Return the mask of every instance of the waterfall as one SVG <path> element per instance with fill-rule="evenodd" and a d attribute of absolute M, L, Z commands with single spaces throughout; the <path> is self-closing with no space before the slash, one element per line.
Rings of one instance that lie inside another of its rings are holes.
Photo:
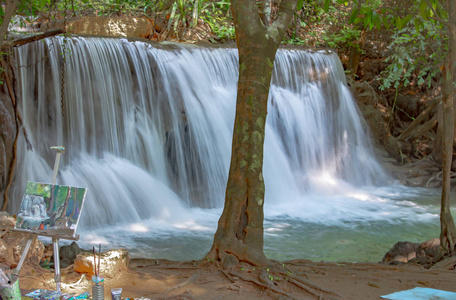
<path fill-rule="evenodd" d="M 148 219 L 161 220 L 184 218 L 190 208 L 219 208 L 223 205 L 225 188 L 228 174 L 235 109 L 238 69 L 237 50 L 232 48 L 195 46 L 166 43 L 158 44 L 107 38 L 55 37 L 18 47 L 15 54 L 18 66 L 18 104 L 33 152 L 27 149 L 27 142 L 22 134 L 18 143 L 18 166 L 13 194 L 13 211 L 17 211 L 26 181 L 50 182 L 55 154 L 48 147 L 62 144 L 67 148 L 60 165 L 58 183 L 89 188 L 80 225 L 85 229 L 125 223 L 129 224 Z M 340 193 L 344 190 L 364 186 L 384 185 L 390 180 L 374 158 L 365 125 L 346 83 L 342 66 L 336 53 L 325 50 L 280 49 L 277 54 L 270 93 L 265 143 L 264 170 L 266 189 L 266 205 L 310 201 L 305 195 Z"/>

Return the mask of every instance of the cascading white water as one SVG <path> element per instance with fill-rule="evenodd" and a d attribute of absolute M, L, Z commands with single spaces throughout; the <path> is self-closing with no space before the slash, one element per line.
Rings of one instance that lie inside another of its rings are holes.
<path fill-rule="evenodd" d="M 19 67 L 19 106 L 33 151 L 28 150 L 22 134 L 18 146 L 19 165 L 13 191 L 15 201 L 11 210 L 17 211 L 26 181 L 50 182 L 54 158 L 49 146 L 63 144 L 68 149 L 63 157 L 58 182 L 69 185 L 87 187 L 88 193 L 79 229 L 87 232 L 107 226 L 121 225 L 134 231 L 165 230 L 167 224 L 174 228 L 215 231 L 216 220 L 224 201 L 224 191 L 228 173 L 235 108 L 238 68 L 236 48 L 203 48 L 191 45 L 159 44 L 154 46 L 140 41 L 132 42 L 125 39 L 54 37 L 17 48 L 16 57 Z M 307 222 L 335 224 L 355 220 L 389 220 L 407 215 L 396 204 L 362 191 L 359 187 L 384 185 L 390 181 L 373 156 L 366 128 L 345 82 L 342 65 L 334 51 L 281 50 L 277 54 L 270 95 L 265 145 L 264 172 L 266 187 L 265 215 L 274 218 L 286 215 L 292 218 L 301 218 Z M 65 71 L 62 82 L 62 64 Z M 65 53 L 64 65 L 61 53 Z"/>

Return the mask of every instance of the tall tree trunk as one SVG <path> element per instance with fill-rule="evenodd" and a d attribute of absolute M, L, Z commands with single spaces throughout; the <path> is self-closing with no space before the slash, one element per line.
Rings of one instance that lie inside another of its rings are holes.
<path fill-rule="evenodd" d="M 443 128 L 444 132 L 443 137 L 443 153 L 442 157 L 443 173 L 441 208 L 440 220 L 441 224 L 440 242 L 444 253 L 452 254 L 455 252 L 456 232 L 456 227 L 450 209 L 451 168 L 453 149 L 454 127 L 454 110 L 453 106 L 455 93 L 454 83 L 455 75 L 456 51 L 456 0 L 447 0 L 447 10 L 449 13 L 449 22 L 448 27 L 449 33 L 448 50 L 448 54 L 445 60 L 443 71 Z"/>
<path fill-rule="evenodd" d="M 261 21 L 261 12 L 256 4 L 257 0 L 232 0 L 232 9 L 234 20 L 239 58 L 239 77 L 231 161 L 224 209 L 219 221 L 212 248 L 205 258 L 222 262 L 222 267 L 226 269 L 241 261 L 260 266 L 268 265 L 270 261 L 265 256 L 263 250 L 263 222 L 264 214 L 263 209 L 265 189 L 262 170 L 263 164 L 263 150 L 269 89 L 276 51 L 291 20 L 297 2 L 293 0 L 281 1 L 277 19 L 269 26 Z"/>
<path fill-rule="evenodd" d="M 5 4 L 5 14 L 3 18 L 2 23 L 0 27 L 0 45 L 3 45 L 4 40 L 8 30 L 8 27 L 10 23 L 12 17 L 16 10 L 19 0 L 7 0 Z"/>
<path fill-rule="evenodd" d="M 361 31 L 361 36 L 359 40 L 359 45 L 356 45 L 350 46 L 349 59 L 347 65 L 347 70 L 351 71 L 353 78 L 355 78 L 358 71 L 361 55 L 362 53 L 361 48 L 363 47 L 364 41 L 364 36 L 363 27 L 362 23 L 358 23 L 357 28 L 357 29 Z M 358 0 L 356 8 L 354 6 L 352 10 L 353 10 L 357 9 L 359 13 L 360 12 L 363 4 L 363 0 Z"/>

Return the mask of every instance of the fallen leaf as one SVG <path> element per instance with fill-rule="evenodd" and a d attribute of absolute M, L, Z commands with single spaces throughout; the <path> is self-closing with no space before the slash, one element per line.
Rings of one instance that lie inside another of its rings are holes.
<path fill-rule="evenodd" d="M 370 286 L 377 288 L 381 288 L 379 286 L 373 283 L 370 282 L 366 283 Z"/>

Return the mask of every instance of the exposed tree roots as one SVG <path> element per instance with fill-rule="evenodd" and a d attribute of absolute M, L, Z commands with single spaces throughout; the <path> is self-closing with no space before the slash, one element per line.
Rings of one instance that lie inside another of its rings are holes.
<path fill-rule="evenodd" d="M 323 294 L 318 293 L 318 290 L 319 291 L 326 294 L 336 296 L 334 297 L 342 299 L 343 297 L 337 293 L 333 291 L 316 285 L 308 281 L 298 277 L 287 274 L 286 274 L 281 273 L 286 276 L 287 276 L 287 280 L 292 283 L 304 290 L 315 296 L 319 299 L 327 299 L 325 298 L 331 299 L 331 297 L 322 295 Z"/>
<path fill-rule="evenodd" d="M 429 184 L 433 181 L 437 181 L 442 182 L 443 178 L 443 171 L 440 171 L 436 173 L 430 178 L 429 179 L 426 184 L 426 187 L 429 187 Z M 451 172 L 450 177 L 452 179 L 456 178 L 456 174 L 455 172 Z"/>
<path fill-rule="evenodd" d="M 232 275 L 237 277 L 245 281 L 247 281 L 255 284 L 261 287 L 267 289 L 265 290 L 270 290 L 274 292 L 285 296 L 290 298 L 291 299 L 298 299 L 290 295 L 278 288 L 273 285 L 272 283 L 270 284 L 263 283 L 258 280 L 255 279 L 245 275 L 238 273 L 239 272 L 230 271 L 229 273 Z"/>
<path fill-rule="evenodd" d="M 183 287 L 195 281 L 200 277 L 201 274 L 202 273 L 198 272 L 196 273 L 190 277 L 185 281 L 177 285 L 170 288 L 166 289 L 165 293 L 168 293 L 172 291 Z"/>
<path fill-rule="evenodd" d="M 296 275 L 295 271 L 289 268 L 280 262 L 272 261 L 269 267 L 257 267 L 246 262 L 242 262 L 228 270 L 222 268 L 218 261 L 205 261 L 200 261 L 200 267 L 211 269 L 211 275 L 213 272 L 213 266 L 233 284 L 238 283 L 241 287 L 239 280 L 253 284 L 267 292 L 268 291 L 290 299 L 306 299 L 306 297 L 310 299 L 343 299 L 343 297 L 334 291 L 319 286 L 302 277 L 308 278 L 306 274 Z M 180 287 L 189 283 L 190 279 L 177 286 Z"/>

